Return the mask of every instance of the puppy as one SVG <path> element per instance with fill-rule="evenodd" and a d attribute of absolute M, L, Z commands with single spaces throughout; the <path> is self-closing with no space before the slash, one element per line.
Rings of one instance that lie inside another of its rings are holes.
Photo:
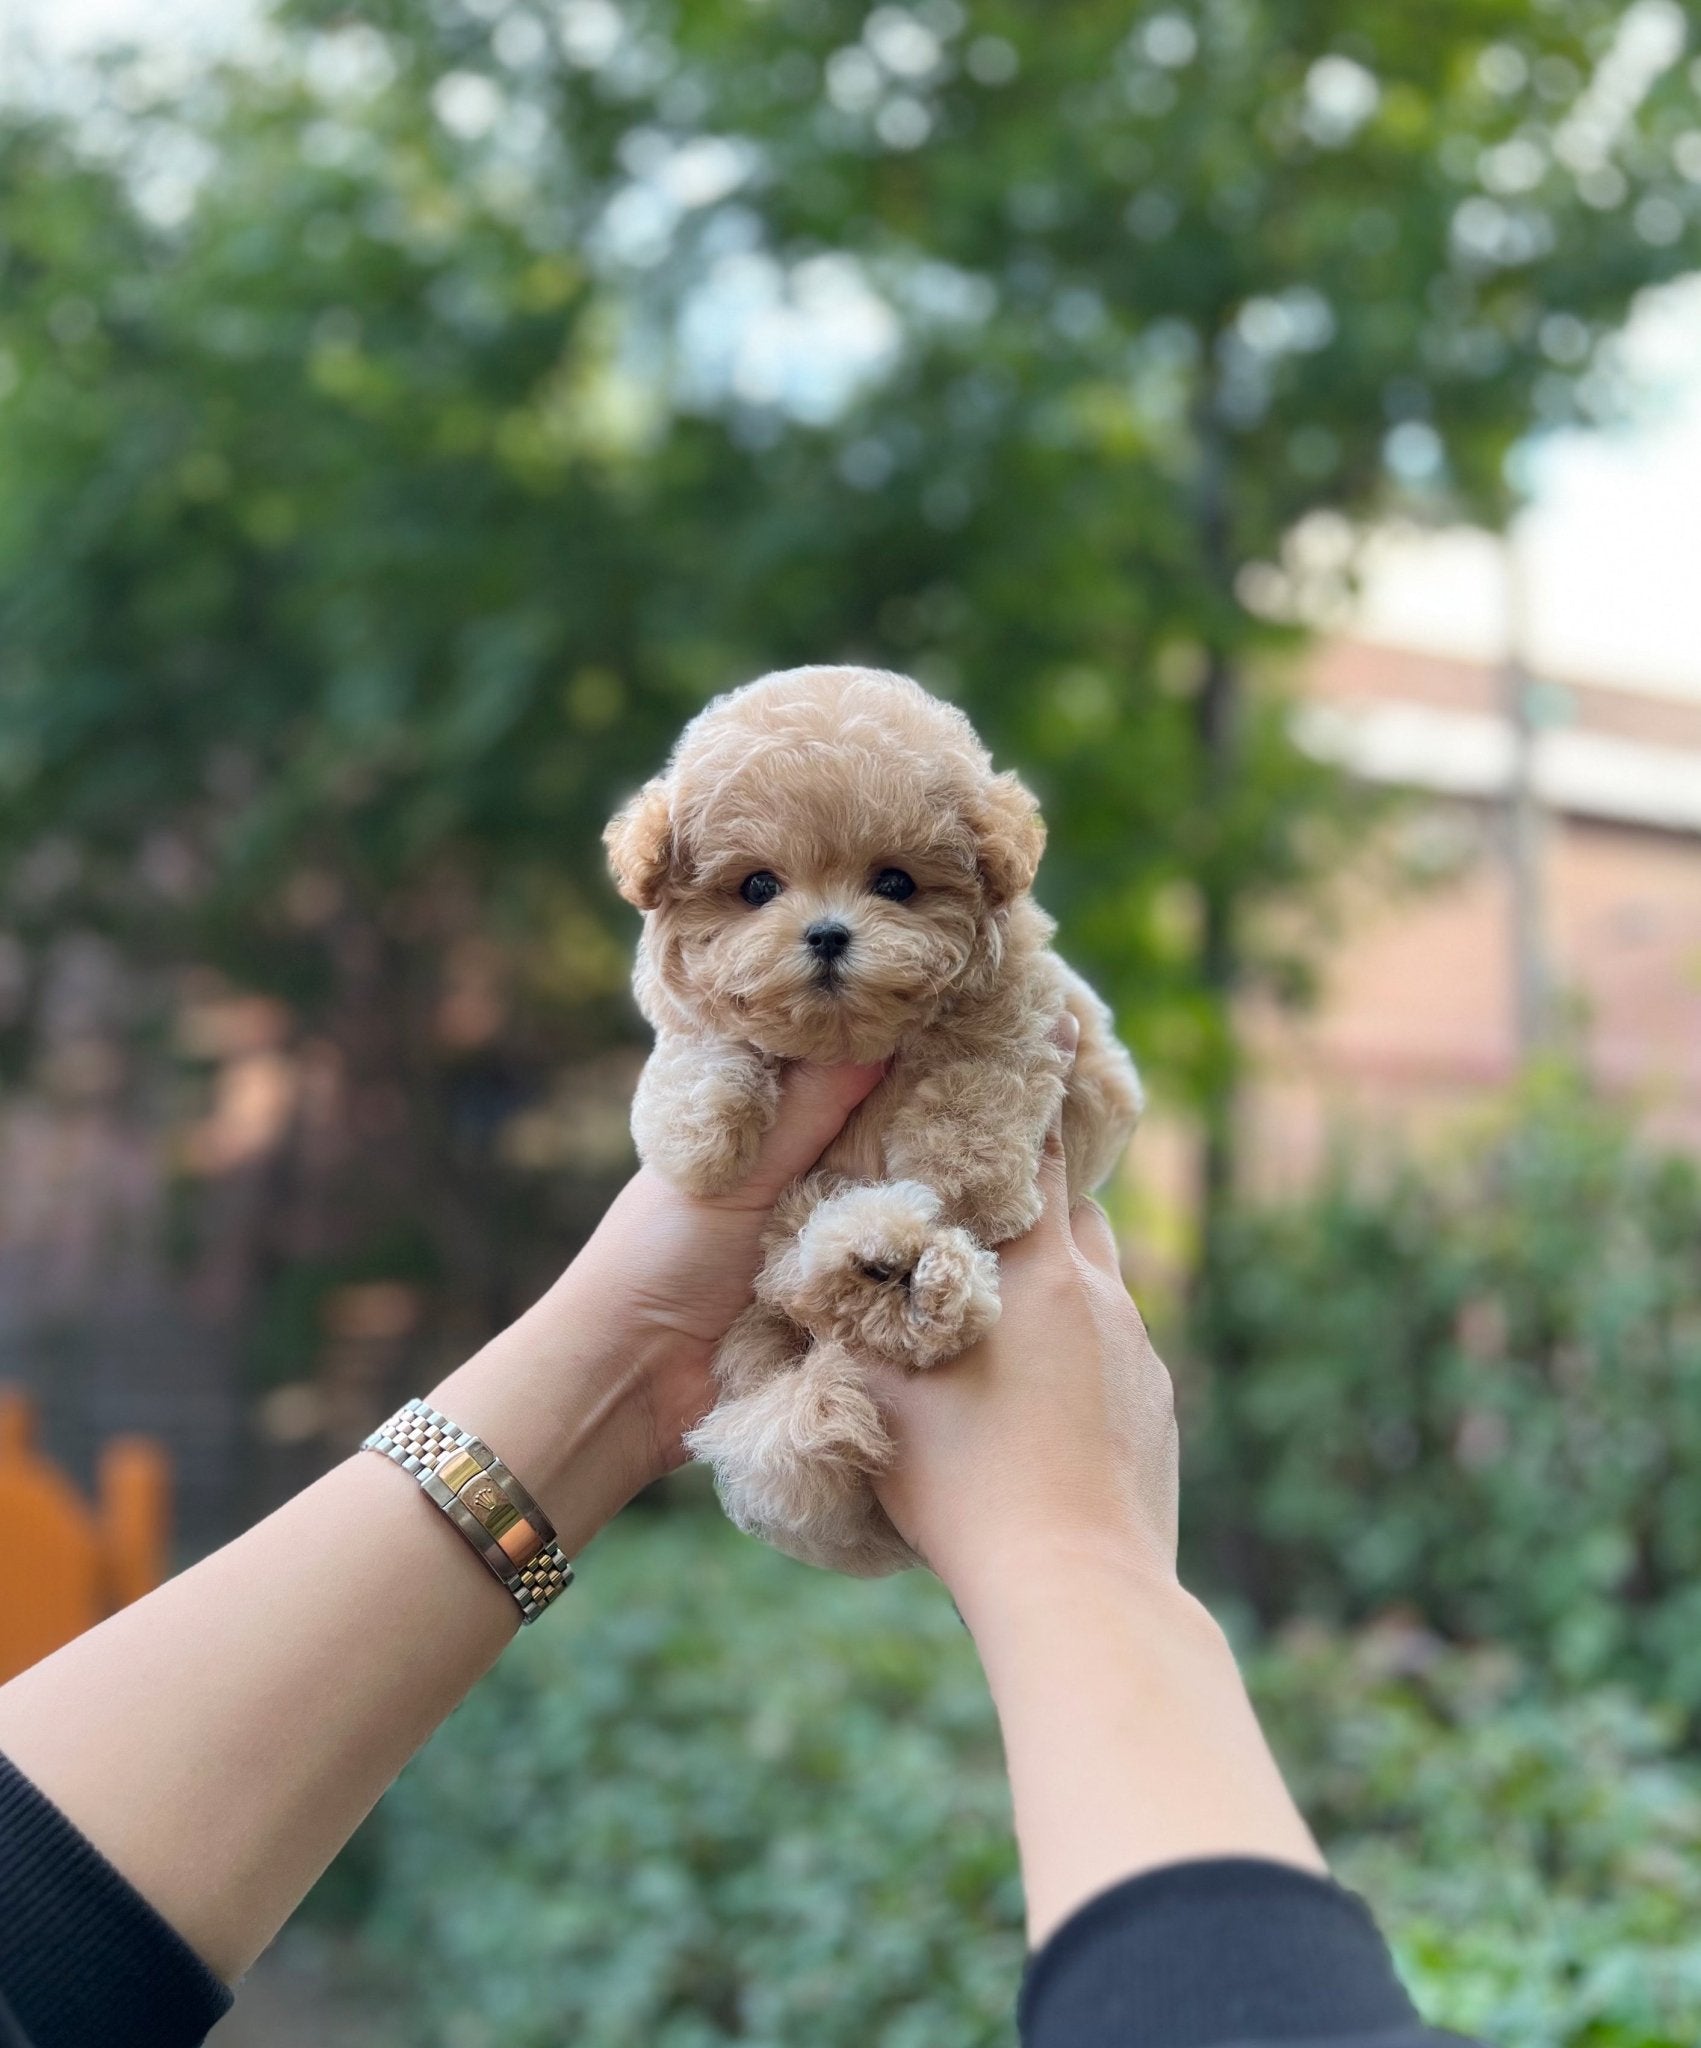
<path fill-rule="evenodd" d="M 1039 1214 L 1038 1161 L 1058 1100 L 1071 1195 L 1097 1186 L 1121 1156 L 1141 1109 L 1140 1081 L 1101 1001 L 1048 947 L 1054 926 L 1029 895 L 1045 837 L 1033 798 L 1013 774 L 997 774 L 965 716 L 900 675 L 855 667 L 808 667 L 772 674 L 712 702 L 685 730 L 668 765 L 613 820 L 604 837 L 619 892 L 645 914 L 634 988 L 657 1041 L 638 1085 L 631 1122 L 640 1157 L 690 1193 L 712 1196 L 741 1182 L 774 1118 L 787 1062 L 891 1062 L 818 1165 L 779 1200 L 752 1302 L 717 1351 L 717 1404 L 690 1438 L 734 1522 L 803 1560 L 866 1576 L 916 1563 L 870 1487 L 892 1448 L 866 1370 L 869 1360 L 925 1369 L 956 1356 L 998 1316 L 995 1246 L 1026 1231 Z M 1079 1021 L 1079 1048 L 1070 1068 L 1050 1035 L 1065 1008 Z"/>

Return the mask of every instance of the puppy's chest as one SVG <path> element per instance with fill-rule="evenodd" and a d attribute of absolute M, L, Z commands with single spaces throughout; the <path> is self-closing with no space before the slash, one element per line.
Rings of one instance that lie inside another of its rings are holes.
<path fill-rule="evenodd" d="M 821 1169 L 859 1180 L 881 1180 L 903 1172 L 903 1161 L 893 1161 L 888 1139 L 913 1096 L 925 1070 L 900 1058 L 884 1080 L 859 1106 L 819 1163 Z"/>
<path fill-rule="evenodd" d="M 820 1169 L 858 1180 L 880 1180 L 887 1177 L 886 1133 L 890 1126 L 892 1111 L 888 1105 L 883 1111 L 878 1099 L 887 1086 L 883 1082 L 880 1088 L 857 1109 L 819 1162 Z"/>

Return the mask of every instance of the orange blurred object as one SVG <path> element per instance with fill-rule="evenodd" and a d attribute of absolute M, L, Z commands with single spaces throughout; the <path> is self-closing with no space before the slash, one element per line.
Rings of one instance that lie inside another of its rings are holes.
<path fill-rule="evenodd" d="M 155 1587 L 165 1575 L 170 1503 L 169 1461 L 159 1445 L 143 1437 L 113 1439 L 101 1453 L 98 1506 L 90 1507 L 59 1469 L 33 1449 L 35 1406 L 22 1389 L 0 1386 L 0 1683 L 27 1667 L 106 1615 Z"/>

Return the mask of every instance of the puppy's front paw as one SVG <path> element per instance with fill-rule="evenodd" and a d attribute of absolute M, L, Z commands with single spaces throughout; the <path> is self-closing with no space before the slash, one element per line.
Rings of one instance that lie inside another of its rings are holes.
<path fill-rule="evenodd" d="M 653 1080 L 647 1066 L 634 1100 L 632 1122 L 634 1141 L 642 1160 L 690 1194 L 722 1194 L 747 1178 L 778 1107 L 778 1081 L 772 1070 L 749 1058 L 722 1062 L 702 1061 L 692 1070 L 682 1060 L 659 1064 Z"/>
<path fill-rule="evenodd" d="M 967 1348 L 995 1322 L 999 1310 L 995 1257 L 960 1228 L 939 1223 L 940 1198 L 918 1182 L 893 1182 L 848 1189 L 818 1206 L 801 1232 L 778 1305 L 819 1338 L 829 1338 L 888 1360 L 916 1367 L 931 1366 Z"/>
<path fill-rule="evenodd" d="M 954 1227 L 942 1230 L 923 1251 L 908 1279 L 906 1321 L 910 1344 L 909 1363 L 926 1367 L 967 1349 L 995 1323 L 1000 1312 L 995 1255 L 975 1242 L 968 1232 Z"/>

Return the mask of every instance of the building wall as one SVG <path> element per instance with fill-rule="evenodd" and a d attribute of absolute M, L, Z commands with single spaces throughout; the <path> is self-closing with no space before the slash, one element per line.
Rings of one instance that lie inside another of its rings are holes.
<path fill-rule="evenodd" d="M 1392 882 L 1387 848 L 1340 888 L 1341 939 L 1325 964 L 1321 1002 L 1307 1015 L 1248 1006 L 1255 1077 L 1245 1104 L 1249 1177 L 1266 1193 L 1292 1187 L 1314 1176 L 1338 1130 L 1421 1142 L 1444 1136 L 1514 1082 L 1521 1063 L 1516 999 L 1514 906 L 1505 800 L 1493 785 L 1503 751 L 1502 678 L 1477 664 L 1340 641 L 1323 649 L 1305 685 L 1308 704 L 1329 707 L 1333 749 L 1391 781 L 1414 781 L 1391 844 L 1431 877 Z M 1564 742 L 1539 838 L 1539 924 L 1552 995 L 1555 1044 L 1574 1052 L 1601 1087 L 1634 1111 L 1652 1134 L 1701 1153 L 1701 701 L 1653 699 L 1583 683 L 1551 687 L 1543 743 Z"/>

